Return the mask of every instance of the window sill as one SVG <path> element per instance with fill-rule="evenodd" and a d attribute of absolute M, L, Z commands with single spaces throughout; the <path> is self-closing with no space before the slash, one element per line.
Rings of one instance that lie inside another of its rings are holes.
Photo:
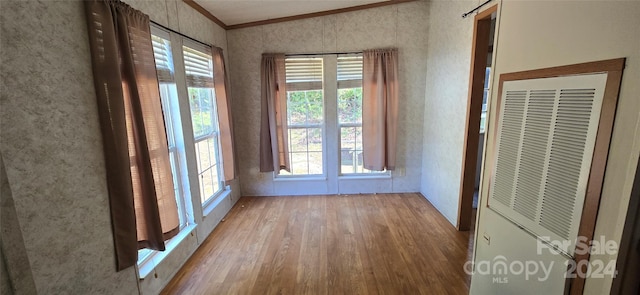
<path fill-rule="evenodd" d="M 155 251 L 151 254 L 150 258 L 138 266 L 139 278 L 140 280 L 144 280 L 148 275 L 152 274 L 154 270 L 176 247 L 196 229 L 197 225 L 189 225 L 184 228 L 173 238 L 167 242 L 166 249 L 165 251 Z"/>
<path fill-rule="evenodd" d="M 221 191 L 218 195 L 207 202 L 203 205 L 203 218 L 207 217 L 231 192 L 231 190 L 230 186 L 226 186 L 224 190 Z"/>
<path fill-rule="evenodd" d="M 317 176 L 278 176 L 273 178 L 273 180 L 277 182 L 280 181 L 326 181 L 328 177 L 321 175 Z"/>
<path fill-rule="evenodd" d="M 339 180 L 358 180 L 379 179 L 391 179 L 392 177 L 393 176 L 389 173 L 383 173 L 385 174 L 375 175 L 371 175 L 365 174 L 361 175 L 351 174 L 342 175 L 338 176 Z"/>

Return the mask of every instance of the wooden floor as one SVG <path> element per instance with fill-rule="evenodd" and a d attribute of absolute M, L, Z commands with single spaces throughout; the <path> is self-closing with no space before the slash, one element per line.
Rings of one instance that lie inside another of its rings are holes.
<path fill-rule="evenodd" d="M 468 294 L 469 279 L 462 269 L 467 257 L 469 232 L 459 232 L 428 202 L 418 194 L 379 194 L 374 195 L 309 196 L 293 197 L 243 197 L 168 285 L 161 294 Z"/>

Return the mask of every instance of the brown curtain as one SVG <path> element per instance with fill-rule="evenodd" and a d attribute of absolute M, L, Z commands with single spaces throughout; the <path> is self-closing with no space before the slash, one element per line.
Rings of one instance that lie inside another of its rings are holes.
<path fill-rule="evenodd" d="M 381 49 L 377 50 L 367 50 L 363 52 L 363 139 L 363 160 L 364 168 L 377 171 L 388 170 L 394 170 L 396 163 L 396 148 L 398 109 L 398 56 L 397 49 Z"/>
<path fill-rule="evenodd" d="M 150 32 L 149 17 L 119 1 L 92 0 L 85 3 L 95 87 L 103 142 L 112 225 L 116 255 L 116 266 L 119 271 L 135 264 L 137 260 L 137 249 L 146 247 L 157 250 L 165 250 L 164 241 L 174 236 L 180 230 L 170 166 L 165 129 L 163 119 Z"/>
<path fill-rule="evenodd" d="M 284 54 L 263 54 L 261 66 L 261 79 L 262 83 L 261 92 L 261 121 L 260 144 L 260 172 L 268 172 L 275 171 L 277 174 L 281 169 L 290 170 L 288 152 L 286 100 L 287 100 L 286 88 L 285 65 L 285 58 Z"/>
<path fill-rule="evenodd" d="M 231 111 L 231 100 L 228 92 L 229 86 L 224 59 L 223 50 L 217 47 L 212 48 L 214 76 L 214 85 L 216 96 L 216 100 L 220 133 L 220 142 L 225 181 L 229 181 L 236 178 L 235 161 L 234 151 L 233 130 Z"/>

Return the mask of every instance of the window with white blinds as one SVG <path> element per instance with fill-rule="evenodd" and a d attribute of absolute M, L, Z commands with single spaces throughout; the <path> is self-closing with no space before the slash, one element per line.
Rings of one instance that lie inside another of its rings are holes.
<path fill-rule="evenodd" d="M 494 176 L 490 185 L 489 206 L 502 215 L 542 239 L 548 238 L 557 241 L 571 241 L 567 248 L 561 250 L 569 256 L 573 255 L 584 203 L 607 74 L 586 75 L 513 81 L 504 81 L 500 111 L 497 145 L 497 157 L 494 168 Z"/>
<path fill-rule="evenodd" d="M 174 83 L 174 71 L 173 60 L 170 43 L 170 38 L 168 33 L 162 30 L 154 29 L 152 36 L 152 42 L 156 67 L 157 74 L 159 83 Z"/>
<path fill-rule="evenodd" d="M 337 95 L 338 125 L 340 133 L 340 175 L 350 175 L 366 173 L 388 173 L 385 171 L 373 171 L 365 169 L 363 165 L 362 110 L 362 90 L 363 58 L 361 54 L 355 55 L 345 55 L 337 57 Z"/>
<path fill-rule="evenodd" d="M 203 205 L 213 200 L 224 188 L 222 174 L 220 155 L 220 138 L 217 114 L 216 101 L 213 80 L 213 66 L 211 49 L 201 44 L 185 40 L 183 47 L 183 53 L 186 81 L 187 85 L 195 145 L 201 201 Z"/>
<path fill-rule="evenodd" d="M 183 47 L 183 54 L 186 76 L 187 86 L 191 87 L 212 88 L 214 87 L 213 80 L 213 63 L 211 53 L 211 49 L 203 45 L 192 42 L 185 41 L 185 45 Z"/>
<path fill-rule="evenodd" d="M 178 146 L 184 144 L 179 136 L 175 136 L 182 133 L 182 127 L 180 123 L 177 88 L 175 81 L 175 70 L 173 61 L 172 50 L 170 39 L 170 34 L 166 31 L 152 25 L 151 30 L 152 34 L 151 36 L 159 86 L 160 96 L 165 126 L 174 191 L 177 205 L 180 225 L 180 229 L 185 228 L 189 223 L 187 204 L 191 202 L 187 200 L 188 196 L 183 191 L 183 180 L 186 173 L 185 166 L 183 165 L 184 155 Z M 152 256 L 156 251 L 148 249 L 140 249 L 138 252 L 138 266 L 150 260 Z"/>
<path fill-rule="evenodd" d="M 362 85 L 363 62 L 363 58 L 361 54 L 353 55 L 339 56 L 337 60 L 337 78 L 338 88 L 354 88 L 361 87 Z"/>
<path fill-rule="evenodd" d="M 293 176 L 323 175 L 336 170 L 339 175 L 360 176 L 367 174 L 388 174 L 388 171 L 371 171 L 363 168 L 362 119 L 362 92 L 363 58 L 362 54 L 345 54 L 309 57 L 305 56 L 289 57 L 285 59 L 285 69 L 287 96 L 287 118 L 289 153 L 291 172 L 282 171 L 277 175 L 286 177 Z M 324 163 L 327 156 L 324 152 L 326 146 L 337 146 L 339 150 L 337 160 L 330 163 Z M 326 123 L 339 128 L 325 128 L 325 103 L 328 110 L 333 109 L 336 113 L 326 115 L 331 121 Z M 335 85 L 335 93 L 325 93 L 326 82 Z M 337 130 L 330 135 L 323 134 L 329 130 Z M 327 67 L 332 68 L 333 73 L 326 73 Z M 325 94 L 331 101 L 325 102 Z"/>
<path fill-rule="evenodd" d="M 323 72 L 323 59 L 321 58 L 311 57 L 313 58 L 286 58 L 285 62 L 287 90 L 289 91 L 306 90 L 322 90 Z"/>
<path fill-rule="evenodd" d="M 291 175 L 319 175 L 324 174 L 324 138 L 323 134 L 324 124 L 323 64 L 323 59 L 319 57 L 291 57 L 285 59 L 285 65 L 287 96 L 287 118 L 290 165 L 290 172 L 281 171 L 280 175 L 286 176 Z"/>

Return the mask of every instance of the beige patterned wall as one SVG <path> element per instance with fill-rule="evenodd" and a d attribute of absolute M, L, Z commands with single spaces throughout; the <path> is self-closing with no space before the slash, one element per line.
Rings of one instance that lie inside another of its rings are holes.
<path fill-rule="evenodd" d="M 93 85 L 84 10 L 81 2 L 2 1 L 1 65 L 2 89 L 0 115 L 1 121 L 0 146 L 20 225 L 30 265 L 38 294 L 78 293 L 85 294 L 106 293 L 137 294 L 135 269 L 131 268 L 121 272 L 115 272 L 115 266 L 100 132 Z"/>
<path fill-rule="evenodd" d="M 398 47 L 400 56 L 400 113 L 398 147 L 398 166 L 407 170 L 404 176 L 393 176 L 393 191 L 416 192 L 420 190 L 420 175 L 421 171 L 423 115 L 425 96 L 426 55 L 428 4 L 425 0 L 408 3 L 321 17 L 228 31 L 229 55 L 232 71 L 231 78 L 234 100 L 233 107 L 237 146 L 237 150 L 240 160 L 240 172 L 243 195 L 274 195 L 273 181 L 270 174 L 259 174 L 260 82 L 260 66 L 261 54 L 267 52 L 299 53 L 344 52 L 387 47 Z"/>
<path fill-rule="evenodd" d="M 134 267 L 116 273 L 100 131 L 91 70 L 91 66 L 83 4 L 79 1 L 1 1 L 0 62 L 1 87 L 0 102 L 0 148 L 13 198 L 28 260 L 23 262 L 31 270 L 38 294 L 137 294 L 139 289 Z M 201 40 L 226 49 L 226 32 L 181 1 L 168 0 L 164 1 L 125 1 L 150 15 L 153 20 Z"/>
<path fill-rule="evenodd" d="M 428 45 L 425 114 L 423 139 L 421 192 L 452 224 L 456 224 L 458 206 L 467 101 L 473 29 L 473 16 L 463 19 L 460 15 L 475 7 L 478 1 L 432 1 L 430 8 L 430 21 Z"/>

